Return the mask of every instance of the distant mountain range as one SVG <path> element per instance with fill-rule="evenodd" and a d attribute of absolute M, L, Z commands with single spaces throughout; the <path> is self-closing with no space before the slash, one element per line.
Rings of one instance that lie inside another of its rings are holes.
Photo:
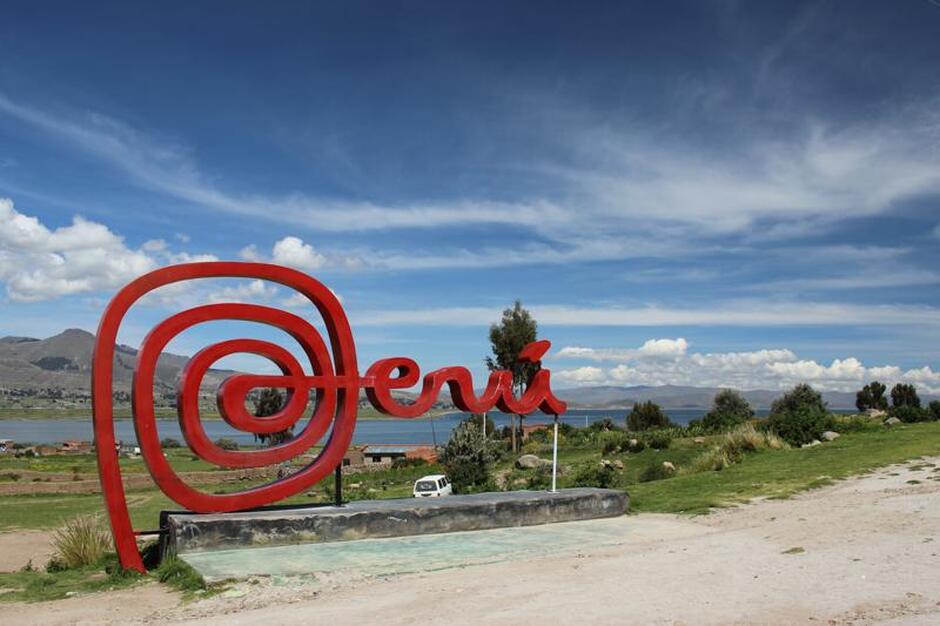
<path fill-rule="evenodd" d="M 90 365 L 95 336 L 91 333 L 78 329 L 69 329 L 59 334 L 45 339 L 9 336 L 0 338 L 0 394 L 17 398 L 16 405 L 24 408 L 43 399 L 56 398 L 58 403 L 86 403 L 90 396 Z M 573 408 L 619 409 L 631 407 L 635 402 L 651 400 L 668 409 L 709 407 L 719 388 L 669 385 L 657 386 L 595 386 L 555 390 L 556 394 Z M 155 394 L 166 402 L 172 402 L 177 378 L 190 357 L 163 352 L 159 359 L 155 379 Z M 130 392 L 134 369 L 137 359 L 137 349 L 121 345 L 116 348 L 114 363 L 114 390 L 120 395 Z M 755 408 L 767 408 L 782 392 L 770 390 L 748 390 L 741 393 Z M 854 408 L 855 393 L 827 391 L 822 394 L 831 408 Z M 204 393 L 213 393 L 216 386 L 235 371 L 212 369 L 207 373 L 203 387 Z M 444 409 L 453 408 L 445 392 L 435 408 Z M 401 398 L 413 398 L 414 394 L 406 392 L 395 392 Z"/>
<path fill-rule="evenodd" d="M 57 335 L 44 339 L 8 336 L 0 338 L 0 389 L 21 391 L 35 397 L 61 396 L 78 400 L 90 394 L 90 370 L 95 337 L 92 333 L 79 329 L 68 329 Z M 174 392 L 176 379 L 190 357 L 164 352 L 158 359 L 154 383 L 156 395 Z M 114 358 L 114 391 L 129 393 L 137 360 L 137 350 L 126 345 L 117 345 Z M 235 371 L 211 369 L 205 377 L 206 385 L 216 386 Z"/>
<path fill-rule="evenodd" d="M 710 408 L 713 399 L 720 388 L 667 385 L 661 386 L 605 386 L 585 387 L 556 390 L 556 396 L 568 402 L 570 407 L 585 408 L 630 408 L 634 403 L 651 400 L 666 409 L 697 408 Z M 769 408 L 773 400 L 781 395 L 782 391 L 764 390 L 749 390 L 740 392 L 754 408 Z M 826 391 L 821 394 L 831 408 L 855 408 L 855 392 Z"/>

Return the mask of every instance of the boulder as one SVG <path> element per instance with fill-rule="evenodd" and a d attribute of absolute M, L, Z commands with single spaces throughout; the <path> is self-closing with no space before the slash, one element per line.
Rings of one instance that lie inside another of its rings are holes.
<path fill-rule="evenodd" d="M 887 415 L 886 411 L 879 409 L 871 408 L 867 409 L 866 413 L 868 417 L 875 418 L 881 418 Z"/>
<path fill-rule="evenodd" d="M 821 444 L 820 440 L 815 439 L 810 442 L 805 444 L 801 444 L 801 448 L 807 448 L 816 446 Z"/>
<path fill-rule="evenodd" d="M 663 469 L 668 472 L 673 473 L 676 471 L 676 467 L 672 463 L 668 461 L 664 461 L 662 464 Z"/>
<path fill-rule="evenodd" d="M 821 436 L 823 440 L 828 442 L 834 440 L 840 436 L 840 434 L 836 432 L 832 431 L 825 431 Z"/>
<path fill-rule="evenodd" d="M 516 467 L 520 469 L 535 469 L 544 466 L 549 466 L 552 464 L 550 460 L 540 458 L 533 454 L 525 454 L 518 458 L 515 463 Z"/>
<path fill-rule="evenodd" d="M 623 470 L 624 468 L 624 464 L 621 460 L 617 459 L 618 460 L 614 460 L 612 464 L 613 464 L 614 468 L 618 470 Z"/>
<path fill-rule="evenodd" d="M 893 426 L 901 423 L 900 419 L 896 417 L 890 417 L 884 421 L 884 425 L 887 426 Z"/>
<path fill-rule="evenodd" d="M 704 444 L 707 440 L 703 437 L 695 437 L 692 441 L 696 444 Z"/>

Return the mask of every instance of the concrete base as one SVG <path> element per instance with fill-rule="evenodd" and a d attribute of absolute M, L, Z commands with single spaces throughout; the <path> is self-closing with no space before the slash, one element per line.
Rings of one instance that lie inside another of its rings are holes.
<path fill-rule="evenodd" d="M 627 494 L 617 490 L 583 488 L 561 490 L 557 492 L 525 491 L 490 493 L 434 498 L 358 501 L 339 507 L 329 506 L 294 508 L 276 508 L 247 512 L 220 514 L 167 513 L 165 517 L 167 530 L 165 552 L 178 554 L 211 550 L 326 542 L 476 530 L 574 521 L 619 516 L 626 512 L 629 502 Z"/>

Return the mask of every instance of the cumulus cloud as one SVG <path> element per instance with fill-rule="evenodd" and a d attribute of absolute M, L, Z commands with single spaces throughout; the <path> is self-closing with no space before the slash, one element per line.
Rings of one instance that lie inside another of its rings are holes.
<path fill-rule="evenodd" d="M 258 248 L 257 244 L 250 244 L 242 248 L 239 252 L 239 257 L 247 261 L 265 261 L 288 266 L 307 271 L 311 271 L 327 267 L 346 269 L 360 269 L 366 265 L 362 257 L 355 255 L 349 255 L 330 253 L 322 253 L 299 237 L 293 236 L 287 236 L 274 243 L 270 257 L 266 257 Z"/>
<path fill-rule="evenodd" d="M 562 348 L 556 356 L 563 358 L 579 358 L 600 361 L 617 361 L 635 358 L 660 358 L 677 357 L 686 354 L 688 343 L 683 337 L 675 339 L 650 339 L 638 348 L 622 350 L 614 349 L 599 349 L 571 346 Z"/>
<path fill-rule="evenodd" d="M 288 236 L 276 242 L 273 247 L 272 254 L 272 259 L 275 263 L 294 267 L 306 270 L 314 270 L 323 266 L 327 259 L 298 237 Z"/>
<path fill-rule="evenodd" d="M 247 282 L 245 282 L 233 287 L 226 287 L 216 291 L 211 292 L 208 297 L 209 301 L 214 303 L 225 302 L 244 302 L 265 301 L 274 297 L 277 293 L 277 287 L 270 283 L 258 279 Z"/>
<path fill-rule="evenodd" d="M 120 237 L 103 225 L 76 216 L 71 225 L 50 229 L 34 217 L 15 210 L 12 200 L 0 198 L 0 281 L 4 282 L 9 296 L 17 301 L 35 301 L 118 286 L 139 275 L 156 267 L 158 261 L 148 253 L 154 250 L 153 245 L 136 250 L 129 248 Z"/>
<path fill-rule="evenodd" d="M 691 353 L 673 348 L 662 352 L 644 352 L 640 349 L 598 349 L 565 347 L 556 354 L 555 358 L 599 360 L 622 360 L 618 365 L 605 369 L 592 366 L 553 370 L 552 375 L 558 382 L 572 386 L 595 385 L 681 385 L 715 387 L 728 386 L 743 389 L 781 389 L 802 382 L 807 382 L 823 390 L 853 391 L 865 383 L 876 379 L 889 384 L 900 382 L 916 383 L 926 393 L 940 393 L 940 374 L 927 366 L 905 371 L 893 365 L 867 367 L 856 357 L 835 359 L 828 365 L 811 360 L 799 359 L 793 351 L 786 349 L 767 349 L 745 352 L 705 353 Z M 643 344 L 672 346 L 679 340 L 651 340 Z"/>

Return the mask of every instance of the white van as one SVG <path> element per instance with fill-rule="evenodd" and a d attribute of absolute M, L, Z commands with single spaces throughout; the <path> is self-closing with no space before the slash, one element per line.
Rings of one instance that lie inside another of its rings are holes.
<path fill-rule="evenodd" d="M 421 478 L 416 481 L 413 488 L 413 497 L 435 497 L 448 496 L 453 494 L 453 489 L 451 484 L 445 475 L 429 475 Z"/>

